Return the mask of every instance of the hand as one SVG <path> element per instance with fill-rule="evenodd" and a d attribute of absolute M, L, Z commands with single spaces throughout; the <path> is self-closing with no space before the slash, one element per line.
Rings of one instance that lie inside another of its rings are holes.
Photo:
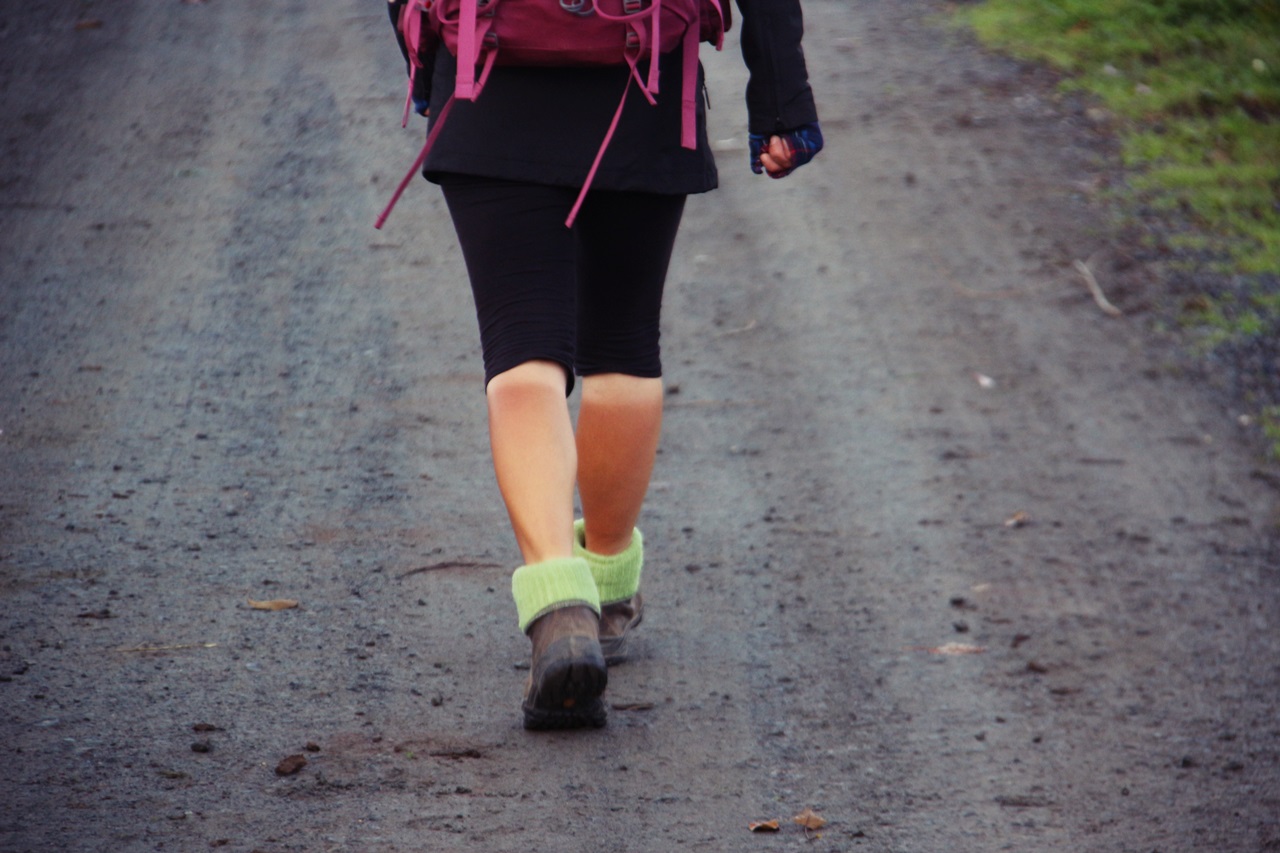
<path fill-rule="evenodd" d="M 815 122 L 783 133 L 769 136 L 758 134 L 749 134 L 749 143 L 752 171 L 757 174 L 766 173 L 772 178 L 779 179 L 787 176 L 796 169 L 812 160 L 823 148 L 823 139 L 820 126 Z"/>

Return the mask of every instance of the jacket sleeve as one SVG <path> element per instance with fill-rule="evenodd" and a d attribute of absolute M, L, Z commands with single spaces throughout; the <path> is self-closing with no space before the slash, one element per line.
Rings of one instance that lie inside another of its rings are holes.
<path fill-rule="evenodd" d="M 804 29 L 800 0 L 737 0 L 741 16 L 741 49 L 750 74 L 746 92 L 750 132 L 767 135 L 788 131 L 819 120 L 809 80 L 801 43 Z"/>

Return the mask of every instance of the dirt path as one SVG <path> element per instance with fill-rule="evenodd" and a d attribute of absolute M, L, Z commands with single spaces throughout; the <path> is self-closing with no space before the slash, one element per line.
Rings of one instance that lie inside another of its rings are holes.
<path fill-rule="evenodd" d="M 379 2 L 164 3 L 10 4 L 0 13 L 0 365 L 0 850 L 625 851 L 800 849 L 891 851 L 1256 851 L 1280 849 L 1280 654 L 1276 479 L 1238 442 L 1233 417 L 1144 342 L 1144 320 L 1101 315 L 1070 265 L 1097 252 L 1103 283 L 1124 309 L 1139 308 L 1149 273 L 1117 249 L 1088 197 L 1104 167 L 1087 122 L 1021 68 L 986 57 L 938 24 L 939 6 L 920 0 L 807 0 L 808 54 L 830 144 L 820 163 L 776 184 L 741 168 L 741 66 L 735 54 L 709 59 L 723 190 L 693 201 L 670 280 L 665 341 L 670 409 L 646 530 L 648 614 L 632 662 L 612 673 L 610 726 L 601 732 L 531 737 L 517 726 L 525 647 L 514 627 L 507 576 L 516 559 L 488 467 L 476 336 L 459 255 L 436 191 L 416 185 L 384 233 L 369 226 L 418 137 L 397 127 L 400 69 Z M 813 841 L 787 819 L 808 806 L 831 821 Z M 247 599 L 297 598 L 297 610 L 253 612 Z M 748 833 L 749 820 L 784 818 L 776 837 Z M 282 757 L 306 754 L 300 773 L 277 776 Z"/>

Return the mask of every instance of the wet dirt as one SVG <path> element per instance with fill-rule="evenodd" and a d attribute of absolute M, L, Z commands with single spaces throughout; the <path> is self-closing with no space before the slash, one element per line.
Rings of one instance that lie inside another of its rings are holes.
<path fill-rule="evenodd" d="M 945 24 L 945 7 L 925 0 L 807 1 L 808 55 L 829 144 L 820 161 L 780 183 L 753 177 L 744 165 L 741 62 L 733 51 L 707 58 L 723 188 L 691 202 L 669 281 L 664 339 L 669 415 L 647 513 L 646 615 L 629 662 L 611 672 L 609 727 L 599 732 L 529 735 L 518 727 L 527 642 L 516 631 L 507 581 L 517 559 L 488 465 L 478 347 L 462 263 L 437 191 L 418 183 L 382 233 L 370 226 L 421 136 L 398 128 L 403 75 L 380 2 L 164 2 L 9 4 L 0 12 L 0 364 L 0 850 L 481 850 L 1256 851 L 1280 849 L 1280 603 L 1276 476 L 1227 407 L 1151 336 L 1146 312 L 1163 280 L 1119 238 L 1096 194 L 1115 168 L 1107 131 L 1035 70 L 984 54 Z M 1072 262 L 1086 259 L 1122 318 L 1101 313 Z M 790 820 L 808 807 L 827 821 L 815 830 Z M 297 600 L 298 607 L 257 610 L 248 601 Z M 775 818 L 778 833 L 751 833 L 749 823 Z"/>

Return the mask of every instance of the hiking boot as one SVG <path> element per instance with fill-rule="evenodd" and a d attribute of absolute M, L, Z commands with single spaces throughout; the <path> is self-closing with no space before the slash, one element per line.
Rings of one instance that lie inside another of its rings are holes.
<path fill-rule="evenodd" d="M 527 631 L 532 643 L 532 665 L 522 705 L 525 728 L 531 730 L 554 730 L 605 726 L 607 711 L 602 696 L 607 683 L 607 665 L 598 639 L 599 619 L 595 611 L 589 606 L 571 606 L 554 610 L 536 619 Z"/>
<path fill-rule="evenodd" d="M 643 598 L 637 591 L 630 599 L 624 601 L 602 606 L 599 621 L 599 641 L 606 664 L 610 666 L 622 663 L 628 659 L 626 651 L 626 638 L 629 630 L 639 625 L 643 617 Z"/>

